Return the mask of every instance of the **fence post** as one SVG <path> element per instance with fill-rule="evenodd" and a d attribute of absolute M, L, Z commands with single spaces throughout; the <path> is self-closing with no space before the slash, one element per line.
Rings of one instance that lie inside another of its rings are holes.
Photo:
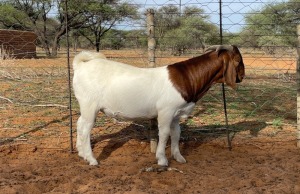
<path fill-rule="evenodd" d="M 69 116 L 70 126 L 69 130 L 70 140 L 70 151 L 72 154 L 73 150 L 73 134 L 72 109 L 72 98 L 71 81 L 71 74 L 70 59 L 69 42 L 69 37 L 68 20 L 68 1 L 66 0 L 65 3 L 65 13 L 66 21 L 65 19 L 66 28 L 66 32 L 67 50 L 67 59 L 68 77 L 68 89 L 69 97 L 68 95 L 69 100 L 68 105 L 69 103 Z"/>
<path fill-rule="evenodd" d="M 147 9 L 147 14 L 146 12 L 147 19 L 147 23 L 148 43 L 148 67 L 152 68 L 155 67 L 155 49 L 156 43 L 155 38 L 154 15 L 154 10 L 152 9 Z M 152 119 L 154 120 L 150 120 L 150 128 L 149 132 L 150 144 L 150 149 L 151 153 L 155 153 L 156 152 L 157 144 L 157 133 L 158 129 L 156 120 Z"/>
<path fill-rule="evenodd" d="M 230 133 L 228 123 L 227 107 L 226 102 L 226 96 L 225 85 L 223 82 L 221 86 L 223 101 L 223 106 L 224 110 L 225 122 L 226 131 L 227 139 L 228 149 L 231 150 L 232 148 L 230 136 Z M 222 0 L 219 0 L 219 22 L 220 27 L 219 31 L 220 35 L 220 43 L 222 46 L 223 42 L 223 21 L 222 4 Z"/>
<path fill-rule="evenodd" d="M 152 9 L 147 9 L 147 24 L 148 42 L 148 66 L 152 68 L 155 67 L 155 48 L 156 44 L 155 39 L 155 34 L 154 29 L 155 31 L 154 22 L 154 10 Z"/>
<path fill-rule="evenodd" d="M 298 41 L 297 52 L 298 57 L 297 64 L 297 70 L 296 74 L 297 84 L 297 147 L 299 147 L 300 149 L 300 25 L 298 25 L 297 28 Z"/>

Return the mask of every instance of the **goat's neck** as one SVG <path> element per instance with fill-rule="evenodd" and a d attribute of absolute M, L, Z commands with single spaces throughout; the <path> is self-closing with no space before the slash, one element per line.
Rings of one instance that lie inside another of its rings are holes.
<path fill-rule="evenodd" d="M 223 78 L 224 68 L 222 59 L 220 59 L 212 54 L 207 54 L 201 56 L 190 59 L 189 60 L 173 64 L 168 66 L 169 73 L 170 79 L 174 86 L 181 94 L 184 99 L 188 102 L 197 102 L 209 89 L 214 83 L 219 82 L 223 82 Z"/>

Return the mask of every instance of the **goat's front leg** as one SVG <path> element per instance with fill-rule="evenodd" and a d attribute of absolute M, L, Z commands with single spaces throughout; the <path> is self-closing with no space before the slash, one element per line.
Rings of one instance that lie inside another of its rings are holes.
<path fill-rule="evenodd" d="M 186 163 L 186 162 L 185 158 L 181 155 L 179 148 L 179 144 L 180 136 L 181 131 L 179 123 L 179 119 L 174 119 L 171 125 L 171 153 L 175 160 L 180 163 Z"/>
<path fill-rule="evenodd" d="M 168 166 L 168 161 L 165 154 L 165 150 L 168 139 L 170 135 L 170 126 L 173 118 L 169 115 L 160 113 L 162 114 L 159 114 L 157 119 L 158 121 L 159 135 L 159 139 L 156 153 L 156 157 L 158 161 L 158 165 L 163 166 Z"/>

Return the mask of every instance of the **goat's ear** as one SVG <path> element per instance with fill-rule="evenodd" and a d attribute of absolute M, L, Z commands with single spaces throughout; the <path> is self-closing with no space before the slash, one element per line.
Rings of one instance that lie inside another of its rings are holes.
<path fill-rule="evenodd" d="M 239 53 L 240 53 L 238 49 L 235 45 L 232 45 L 233 49 L 233 60 L 235 67 L 237 67 L 241 61 L 242 59 Z"/>
<path fill-rule="evenodd" d="M 225 79 L 225 82 L 226 84 L 234 89 L 236 89 L 236 77 L 237 75 L 235 65 L 235 63 L 237 62 L 229 60 L 231 61 L 227 61 L 227 63 L 226 67 L 227 67 L 224 75 Z"/>
<path fill-rule="evenodd" d="M 240 55 L 236 54 L 235 54 L 233 58 L 233 62 L 235 67 L 237 67 L 241 61 L 242 59 Z"/>

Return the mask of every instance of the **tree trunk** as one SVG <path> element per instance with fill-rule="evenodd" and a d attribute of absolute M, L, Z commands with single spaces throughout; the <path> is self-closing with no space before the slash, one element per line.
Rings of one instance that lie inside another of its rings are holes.
<path fill-rule="evenodd" d="M 96 49 L 96 52 L 99 52 L 100 50 L 100 37 L 96 37 L 96 41 L 95 45 Z"/>
<path fill-rule="evenodd" d="M 52 48 L 52 52 L 51 56 L 54 57 L 58 56 L 57 55 L 58 45 L 58 40 L 56 38 L 56 36 L 53 42 Z"/>
<path fill-rule="evenodd" d="M 51 53 L 49 48 L 47 44 L 43 44 L 42 42 L 43 47 L 45 51 L 45 53 L 47 57 L 51 56 Z"/>
<path fill-rule="evenodd" d="M 95 47 L 96 45 L 96 52 L 99 52 L 100 50 L 100 43 L 98 42 L 97 41 Z"/>
<path fill-rule="evenodd" d="M 57 32 L 54 38 L 52 48 L 52 55 L 50 56 L 55 57 L 57 56 L 57 54 L 58 49 L 60 38 L 62 36 L 66 33 L 66 27 L 64 26 L 62 26 L 60 30 L 60 31 Z"/>
<path fill-rule="evenodd" d="M 48 58 L 51 54 L 49 47 L 49 45 L 46 38 L 45 39 L 45 35 L 36 29 L 34 31 L 38 38 L 38 40 L 39 40 L 41 44 L 43 49 L 44 49 L 46 55 Z"/>

